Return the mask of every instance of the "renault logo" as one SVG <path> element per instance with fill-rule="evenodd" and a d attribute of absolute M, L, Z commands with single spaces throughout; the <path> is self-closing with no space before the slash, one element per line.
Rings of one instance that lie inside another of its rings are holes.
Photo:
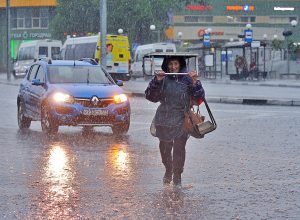
<path fill-rule="evenodd" d="M 94 96 L 91 98 L 91 103 L 96 106 L 97 105 L 99 101 L 98 97 Z"/>

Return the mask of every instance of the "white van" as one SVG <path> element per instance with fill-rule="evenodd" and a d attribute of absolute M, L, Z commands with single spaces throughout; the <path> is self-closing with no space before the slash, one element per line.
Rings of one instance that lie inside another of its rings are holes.
<path fill-rule="evenodd" d="M 40 58 L 51 59 L 59 59 L 60 54 L 60 50 L 62 46 L 62 42 L 58 40 L 54 40 L 46 39 L 44 40 L 37 40 L 26 42 L 21 43 L 18 51 L 17 58 L 14 62 L 13 69 L 13 75 L 16 77 L 20 77 L 25 75 L 26 74 L 26 70 L 30 65 L 31 63 Z"/>
<path fill-rule="evenodd" d="M 176 48 L 175 44 L 171 43 L 157 43 L 153 44 L 141 45 L 137 47 L 134 54 L 134 58 L 132 64 L 132 73 L 131 77 L 134 78 L 143 77 L 143 57 L 147 54 L 155 52 L 176 52 Z M 155 61 L 155 66 L 159 68 L 161 66 L 163 59 L 156 58 Z M 151 68 L 151 64 L 146 62 L 145 65 L 145 69 L 149 69 Z"/>
<path fill-rule="evenodd" d="M 107 34 L 106 39 L 106 69 L 114 79 L 130 80 L 130 77 L 131 59 L 129 43 L 127 36 L 119 35 L 113 35 Z M 64 60 L 76 60 L 84 58 L 92 58 L 98 61 L 100 60 L 100 48 L 101 44 L 100 39 L 100 35 L 93 35 L 95 36 L 78 37 L 72 38 L 70 37 L 66 39 L 61 50 L 61 58 Z"/>

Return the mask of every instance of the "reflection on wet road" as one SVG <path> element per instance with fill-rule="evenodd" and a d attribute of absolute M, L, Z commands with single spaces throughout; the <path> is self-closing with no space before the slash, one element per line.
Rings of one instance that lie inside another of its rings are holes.
<path fill-rule="evenodd" d="M 149 128 L 156 106 L 140 98 L 131 100 L 133 113 L 129 133 L 124 136 L 114 136 L 109 128 L 98 129 L 86 134 L 79 128 L 61 127 L 58 135 L 48 138 L 41 131 L 40 123 L 34 121 L 28 131 L 20 132 L 17 127 L 15 98 L 16 92 L 10 87 L 5 87 L 6 93 L 0 93 L 0 98 L 3 102 L 0 114 L 6 116 L 1 118 L 0 129 L 0 219 L 299 219 L 300 213 L 299 160 L 299 127 L 300 113 L 297 108 L 228 105 L 210 105 L 220 126 L 217 130 L 201 140 L 189 139 L 187 145 L 187 157 L 183 179 L 183 188 L 179 189 L 172 186 L 164 187 L 162 181 L 164 171 L 158 148 L 158 140 L 149 135 Z"/>
<path fill-rule="evenodd" d="M 32 189 L 30 209 L 30 217 L 43 217 L 47 219 L 56 219 L 61 218 L 68 219 L 77 216 L 76 212 L 76 208 L 78 204 L 79 197 L 80 179 L 77 175 L 76 164 L 73 153 L 69 147 L 61 142 L 56 142 L 52 143 L 50 142 L 48 146 L 45 146 L 45 152 L 42 152 L 41 161 L 39 161 L 35 171 L 30 180 Z"/>

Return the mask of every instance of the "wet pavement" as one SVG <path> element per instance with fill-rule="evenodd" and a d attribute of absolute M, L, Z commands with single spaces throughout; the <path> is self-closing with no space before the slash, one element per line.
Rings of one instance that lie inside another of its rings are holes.
<path fill-rule="evenodd" d="M 0 89 L 1 113 L 0 136 L 0 213 L 1 219 L 300 219 L 300 159 L 299 136 L 300 114 L 298 107 L 262 106 L 210 104 L 218 125 L 217 130 L 200 140 L 189 138 L 187 146 L 187 157 L 183 179 L 183 188 L 177 188 L 172 186 L 164 187 L 162 181 L 164 170 L 159 153 L 157 140 L 150 135 L 149 127 L 157 105 L 138 97 L 131 98 L 132 118 L 129 133 L 124 136 L 114 136 L 109 128 L 97 128 L 94 132 L 86 134 L 79 128 L 61 127 L 57 136 L 47 138 L 41 131 L 40 123 L 34 122 L 29 130 L 22 132 L 18 131 L 16 101 L 17 87 L 1 84 Z"/>

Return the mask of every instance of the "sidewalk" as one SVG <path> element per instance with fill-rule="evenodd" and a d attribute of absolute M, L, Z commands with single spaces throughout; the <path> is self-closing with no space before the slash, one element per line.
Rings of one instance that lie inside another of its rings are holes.
<path fill-rule="evenodd" d="M 255 81 L 232 81 L 228 79 L 221 79 L 213 80 L 201 79 L 204 88 L 206 93 L 206 98 L 208 102 L 219 103 L 242 104 L 270 105 L 291 106 L 300 106 L 300 80 L 277 80 Z M 144 92 L 147 86 L 149 81 L 145 81 L 144 79 L 137 79 L 135 80 L 131 80 L 127 82 L 124 82 L 124 89 L 130 93 L 135 96 L 144 96 Z"/>
<path fill-rule="evenodd" d="M 276 80 L 254 81 L 234 81 L 227 79 L 219 79 L 213 80 L 205 79 L 201 79 L 204 88 L 206 92 L 206 98 L 208 102 L 217 103 L 244 104 L 269 105 L 292 106 L 300 106 L 300 80 Z M 144 97 L 144 93 L 149 81 L 145 81 L 142 77 L 135 80 L 125 81 L 123 89 L 130 95 Z M 19 85 L 21 79 L 16 79 L 12 76 L 10 81 L 7 80 L 6 74 L 0 74 L 0 86 L 3 84 L 15 86 Z"/>

